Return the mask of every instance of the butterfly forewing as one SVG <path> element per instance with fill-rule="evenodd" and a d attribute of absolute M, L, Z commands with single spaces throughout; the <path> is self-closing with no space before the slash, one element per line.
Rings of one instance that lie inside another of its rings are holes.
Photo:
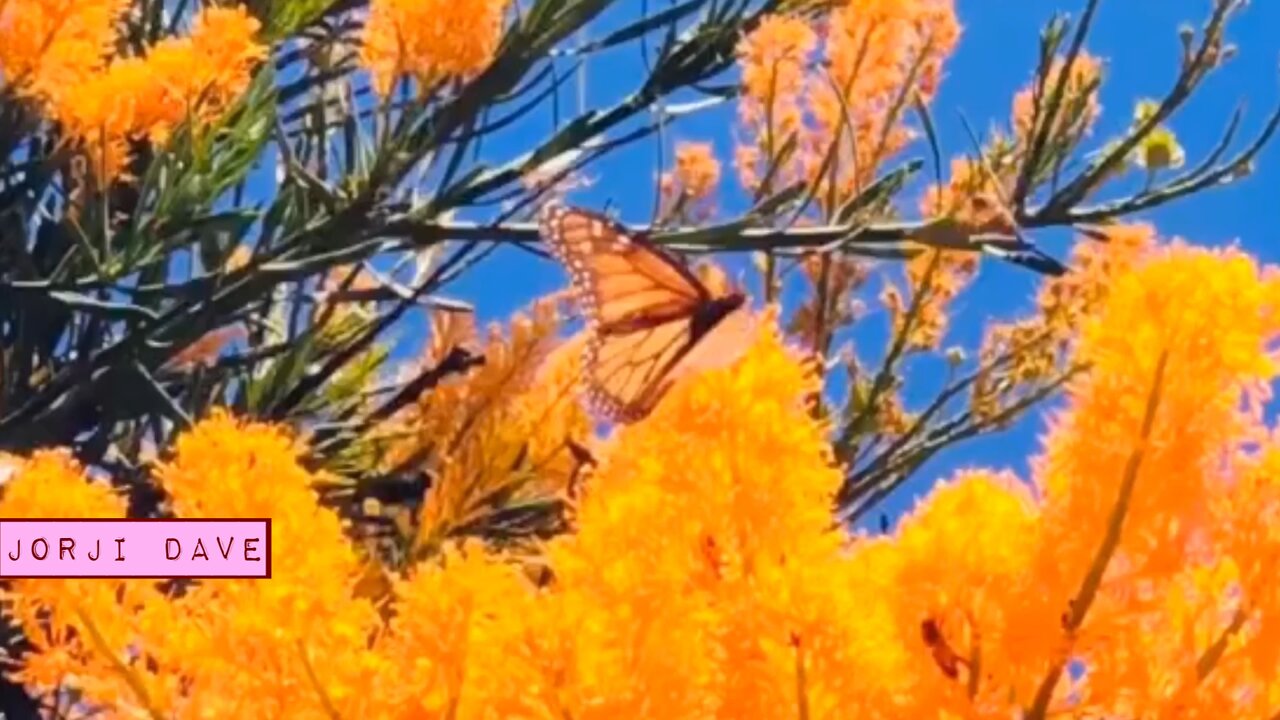
<path fill-rule="evenodd" d="M 576 209 L 553 207 L 543 212 L 542 233 L 554 255 L 568 268 L 588 322 L 599 332 L 623 332 L 644 324 L 688 315 L 702 302 L 707 301 L 707 292 L 680 262 L 655 246 L 634 237 L 618 224 L 603 216 Z"/>

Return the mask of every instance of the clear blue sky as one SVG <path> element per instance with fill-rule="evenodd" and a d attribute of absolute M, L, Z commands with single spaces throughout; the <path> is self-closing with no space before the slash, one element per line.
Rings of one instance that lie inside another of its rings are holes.
<path fill-rule="evenodd" d="M 970 146 L 959 118 L 961 112 L 979 130 L 1007 120 L 1013 94 L 1029 80 L 1036 61 L 1039 31 L 1055 10 L 1078 16 L 1083 3 L 1062 1 L 956 0 L 964 32 L 933 108 L 945 157 L 966 153 Z M 1210 9 L 1210 0 L 1103 0 L 1088 49 L 1107 62 L 1101 98 L 1104 113 L 1093 138 L 1099 142 L 1129 125 L 1134 101 L 1141 96 L 1160 97 L 1172 83 L 1181 51 L 1176 29 L 1186 21 L 1198 28 Z M 1263 0 L 1246 9 L 1228 30 L 1228 39 L 1240 46 L 1238 56 L 1208 80 L 1193 100 L 1171 123 L 1193 164 L 1216 142 L 1233 108 L 1240 99 L 1248 104 L 1240 140 L 1251 139 L 1280 98 L 1280 4 Z M 1280 250 L 1280 146 L 1265 149 L 1255 174 L 1240 183 L 1167 206 L 1138 218 L 1155 223 L 1163 235 L 1184 237 L 1197 243 L 1219 245 L 1237 241 L 1265 261 L 1275 261 Z M 515 250 L 498 252 L 478 270 L 446 290 L 445 294 L 474 303 L 482 320 L 502 320 L 537 296 L 562 286 L 567 279 L 556 265 Z M 1012 430 L 964 443 L 927 466 L 915 481 L 885 504 L 884 511 L 895 517 L 935 480 L 967 465 L 1010 467 L 1026 478 L 1028 457 L 1035 453 L 1044 418 L 1037 412 Z M 596 186 L 570 196 L 572 201 L 596 208 L 609 202 L 622 221 L 646 222 L 652 211 L 656 145 L 646 141 L 613 155 L 591 169 Z M 974 287 L 959 299 L 949 342 L 975 348 L 985 320 L 1023 315 L 1029 307 L 1038 281 L 1027 271 L 986 262 Z M 642 71 L 634 44 L 597 60 L 587 71 L 588 105 L 598 108 L 634 88 Z M 668 139 L 711 141 L 726 162 L 733 146 L 734 113 L 731 107 L 702 114 L 674 127 Z M 496 162 L 519 154 L 550 127 L 545 116 L 488 146 L 487 156 Z M 721 190 L 721 207 L 733 212 L 742 208 L 740 190 L 727 162 Z M 884 331 L 872 320 L 853 339 L 877 354 L 883 345 Z M 1066 259 L 1066 235 L 1047 232 L 1038 238 L 1049 252 Z M 617 25 L 633 5 L 624 1 L 622 13 L 603 18 L 602 27 Z M 907 383 L 932 387 L 938 380 L 918 375 Z M 903 156 L 928 157 L 924 146 L 907 150 Z M 920 189 L 906 195 L 913 205 Z"/>

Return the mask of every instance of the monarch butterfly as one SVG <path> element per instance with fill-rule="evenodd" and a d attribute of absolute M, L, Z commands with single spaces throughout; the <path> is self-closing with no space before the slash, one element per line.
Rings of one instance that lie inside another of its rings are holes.
<path fill-rule="evenodd" d="M 585 317 L 588 333 L 583 359 L 587 383 L 586 398 L 592 410 L 610 421 L 632 423 L 648 415 L 678 378 L 694 370 L 725 364 L 744 350 L 751 322 L 746 295 L 739 292 L 713 293 L 680 259 L 603 215 L 550 203 L 539 214 L 539 232 L 553 255 L 570 273 L 574 296 Z"/>

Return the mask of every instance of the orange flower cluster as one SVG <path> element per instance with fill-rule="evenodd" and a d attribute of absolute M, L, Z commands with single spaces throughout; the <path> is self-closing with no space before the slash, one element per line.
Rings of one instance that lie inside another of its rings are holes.
<path fill-rule="evenodd" d="M 230 8 L 209 7 L 196 17 L 188 37 L 165 39 L 150 48 L 145 57 L 129 57 L 107 62 L 107 51 L 115 40 L 114 21 L 128 2 L 40 2 L 13 0 L 11 10 L 0 10 L 0 67 L 21 92 L 42 101 L 48 114 L 62 125 L 67 136 L 87 146 L 94 173 L 104 179 L 118 176 L 126 160 L 128 139 L 144 137 L 155 143 L 164 143 L 174 128 L 188 118 L 207 123 L 218 117 L 248 87 L 253 67 L 266 56 L 266 48 L 254 40 L 260 24 L 241 6 Z M 42 46 L 28 47 L 31 38 L 44 38 Z M 9 47 L 9 22 L 18 42 Z"/>
<path fill-rule="evenodd" d="M 362 63 L 370 71 L 375 91 L 384 98 L 402 76 L 409 75 L 417 81 L 419 93 L 431 93 L 438 82 L 448 79 L 470 77 L 483 70 L 492 58 L 501 40 L 505 17 L 510 0 L 371 0 L 360 52 Z"/>
<path fill-rule="evenodd" d="M 260 24 L 241 6 L 230 8 L 210 7 L 197 17 L 188 36 L 160 41 L 144 58 L 130 58 L 114 62 L 103 75 L 92 78 L 56 106 L 55 113 L 75 135 L 84 139 L 99 157 L 107 176 L 114 175 L 123 158 L 124 138 L 144 134 L 154 143 L 164 143 L 172 130 L 187 117 L 205 123 L 215 120 L 249 85 L 252 68 L 266 57 L 266 48 L 254 39 Z"/>
<path fill-rule="evenodd" d="M 129 0 L 7 0 L 0 4 L 0 75 L 6 87 L 21 90 L 36 96 L 57 97 L 97 74 L 104 68 L 116 38 L 115 23 L 130 5 Z"/>
<path fill-rule="evenodd" d="M 980 256 L 973 252 L 939 250 L 920 254 L 906 262 L 904 288 L 889 280 L 879 298 L 889 313 L 894 335 L 907 332 L 906 348 L 913 350 L 936 350 L 945 337 L 949 320 L 947 311 L 950 304 L 976 275 Z M 1003 204 L 1005 185 L 987 166 L 968 158 L 956 158 L 952 162 L 950 179 L 947 184 L 928 186 L 920 203 L 920 214 L 932 220 L 921 230 L 918 240 L 927 245 L 952 246 L 968 242 L 977 233 L 999 233 L 1013 236 L 1017 231 L 1011 212 Z"/>
<path fill-rule="evenodd" d="M 906 348 L 913 351 L 936 349 L 944 339 L 948 324 L 947 310 L 950 303 L 964 288 L 977 272 L 978 257 L 975 253 L 935 251 L 921 254 L 905 262 L 906 291 L 887 279 L 880 298 L 889 313 L 893 337 L 906 333 Z"/>
<path fill-rule="evenodd" d="M 817 46 L 818 38 L 813 28 L 803 20 L 782 15 L 772 15 L 765 18 L 756 29 L 740 42 L 737 52 L 742 72 L 743 95 L 739 105 L 740 118 L 750 138 L 735 148 L 735 167 L 744 186 L 755 191 L 776 164 L 783 171 L 772 173 L 778 187 L 764 188 L 766 192 L 798 179 L 799 158 L 783 157 L 784 148 L 793 143 L 797 144 L 805 133 L 803 103 L 803 92 L 809 59 Z"/>
<path fill-rule="evenodd" d="M 1269 562 L 1279 548 L 1266 536 L 1246 548 L 1234 523 L 1250 524 L 1269 504 L 1253 506 L 1245 487 L 1256 485 L 1256 446 L 1272 436 L 1261 411 L 1279 369 L 1272 349 L 1280 331 L 1280 280 L 1272 267 L 1261 273 L 1253 260 L 1237 250 L 1202 250 L 1175 243 L 1115 280 L 1101 309 L 1083 323 L 1078 356 L 1093 369 L 1072 387 L 1073 408 L 1055 421 L 1050 442 L 1037 468 L 1037 486 L 1045 500 L 1044 525 L 1054 543 L 1033 568 L 1044 584 L 1037 592 L 1072 586 L 1090 587 L 1080 579 L 1104 562 L 1092 611 L 1060 638 L 1054 662 L 1086 662 L 1091 674 L 1070 684 L 1078 705 L 1128 714 L 1197 717 L 1270 717 L 1276 713 L 1277 665 L 1260 666 L 1255 659 L 1274 652 L 1271 639 L 1257 632 L 1277 619 L 1273 590 L 1248 585 L 1239 569 Z M 1088 596 L 1078 590 L 1071 618 L 1083 615 Z M 1275 498 L 1273 476 L 1261 494 Z"/>
<path fill-rule="evenodd" d="M 557 338 L 561 318 L 554 301 L 542 301 L 513 319 L 506 333 L 494 325 L 481 337 L 470 316 L 438 311 L 433 319 L 432 341 L 416 371 L 435 369 L 455 347 L 478 351 L 485 359 L 484 365 L 464 375 L 454 375 L 421 396 L 415 404 L 391 420 L 386 428 L 392 440 L 387 465 L 393 468 L 411 460 L 433 475 L 433 487 L 415 521 L 413 550 L 432 553 L 456 533 L 483 523 L 493 508 L 493 497 L 533 500 L 552 498 L 568 491 L 580 467 L 568 442 L 588 442 L 591 422 L 576 398 L 576 381 L 580 373 L 580 345 Z"/>
<path fill-rule="evenodd" d="M 938 251 L 919 254 L 906 263 L 906 291 L 889 281 L 880 298 L 888 310 L 895 335 L 906 330 L 910 304 L 917 306 L 907 337 L 907 347 L 914 350 L 936 349 L 944 338 L 948 324 L 947 306 L 977 274 L 979 255 L 973 252 Z M 1017 231 L 1012 215 L 1003 203 L 1005 188 L 986 166 L 969 158 L 958 158 L 952 160 L 950 177 L 946 185 L 928 187 L 920 203 L 920 214 L 933 220 L 920 234 L 950 235 L 950 237 L 918 238 L 934 245 L 963 243 L 977 233 L 1000 233 L 1012 235 Z"/>
<path fill-rule="evenodd" d="M 1073 272 L 1044 282 L 1036 297 L 1036 310 L 1028 319 L 989 325 L 980 350 L 980 360 L 990 370 L 977 377 L 970 402 L 979 414 L 993 413 L 1004 399 L 1024 384 L 1044 381 L 1052 377 L 1068 359 L 1077 329 L 1086 318 L 1095 313 L 1104 301 L 1115 278 L 1129 271 L 1158 246 L 1154 228 L 1148 225 L 1114 225 L 1104 229 L 1105 241 L 1082 239 L 1074 244 L 1070 261 Z"/>
<path fill-rule="evenodd" d="M 803 341 L 808 346 L 823 354 L 837 332 L 852 325 L 863 316 L 864 307 L 855 294 L 863 288 L 872 273 L 870 264 L 857 258 L 813 253 L 802 258 L 800 269 L 811 291 L 806 301 L 794 309 L 785 328 L 788 334 Z"/>
<path fill-rule="evenodd" d="M 873 178 L 878 167 L 913 139 L 903 119 L 915 100 L 927 103 L 937 91 L 943 62 L 958 42 L 960 28 L 952 0 L 874 0 L 840 3 L 817 27 L 795 17 L 779 16 L 766 19 L 738 47 L 744 90 L 739 112 L 747 137 L 737 150 L 737 169 L 744 185 L 754 190 L 771 166 L 780 165 L 787 172 L 772 175 L 784 182 L 800 178 L 831 187 L 841 201 L 855 194 Z M 809 58 L 816 53 L 821 70 L 810 70 Z M 787 156 L 783 151 L 789 142 L 796 144 Z"/>
<path fill-rule="evenodd" d="M 678 383 L 650 417 L 598 444 L 600 464 L 575 504 L 575 531 L 542 544 L 540 560 L 550 571 L 537 585 L 520 573 L 517 556 L 450 542 L 391 584 L 394 618 L 385 622 L 358 587 L 363 567 L 335 515 L 316 506 L 296 441 L 275 429 L 216 414 L 188 433 L 156 475 L 178 516 L 272 516 L 280 557 L 271 581 L 209 581 L 172 598 L 145 584 L 18 581 L 8 599 L 38 649 L 16 672 L 35 689 L 61 682 L 82 692 L 84 702 L 123 715 L 146 709 L 171 717 L 742 718 L 1177 717 L 1272 718 L 1280 707 L 1280 596 L 1273 580 L 1280 567 L 1280 436 L 1261 411 L 1280 369 L 1280 274 L 1237 251 L 1151 244 L 1149 230 L 1116 229 L 1112 236 L 1129 250 L 1098 252 L 1090 272 L 1109 271 L 1106 293 L 1074 301 L 1075 359 L 1091 368 L 1071 383 L 1028 482 L 1007 473 L 972 468 L 939 485 L 889 535 L 851 535 L 832 525 L 830 502 L 842 478 L 824 424 L 806 405 L 821 380 L 767 317 L 748 353 L 734 364 Z M 122 503 L 108 488 L 87 483 L 65 455 L 44 452 L 21 462 L 0 503 L 0 515 L 122 514 Z M 505 382 L 497 371 L 473 389 L 456 386 L 444 394 L 469 408 L 480 386 Z M 562 377 L 547 369 L 530 380 L 553 391 Z M 530 329 L 507 349 L 542 347 Z"/>
<path fill-rule="evenodd" d="M 969 157 L 952 159 L 948 183 L 942 186 L 932 185 L 927 188 L 920 202 L 920 213 L 926 217 L 954 219 L 969 234 L 989 232 L 1012 233 L 1016 227 L 1011 213 L 1004 205 L 1003 199 L 1008 191 L 1006 179 L 996 174 L 996 170 Z"/>
<path fill-rule="evenodd" d="M 1058 138 L 1069 136 L 1077 139 L 1091 129 L 1102 109 L 1098 100 L 1098 84 L 1101 78 L 1102 66 L 1100 60 L 1082 51 L 1074 60 L 1059 98 L 1054 128 L 1050 129 L 1049 138 Z M 1017 137 L 1024 140 L 1029 139 L 1037 106 L 1036 91 L 1035 87 L 1026 87 L 1014 97 L 1012 114 L 1014 131 Z M 1043 105 L 1042 112 L 1047 112 L 1055 88 L 1062 80 L 1064 58 L 1056 58 L 1049 71 L 1043 88 L 1044 96 L 1038 102 Z"/>
<path fill-rule="evenodd" d="M 676 216 L 672 219 L 685 219 L 695 222 L 708 220 L 712 212 L 711 203 L 720 180 L 720 164 L 710 143 L 683 142 L 676 144 L 674 169 L 663 174 L 660 180 L 662 217 Z"/>
<path fill-rule="evenodd" d="M 130 694 L 127 668 L 144 660 L 127 649 L 142 627 L 138 611 L 149 603 L 163 607 L 163 599 L 153 585 L 139 580 L 59 579 L 16 580 L 4 595 L 8 610 L 21 624 L 35 651 L 15 675 L 34 690 L 56 689 L 70 671 L 82 674 L 81 688 L 87 697 L 113 702 Z M 17 463 L 5 488 L 0 510 L 8 517 L 51 517 L 122 518 L 128 506 L 123 496 L 105 483 L 87 481 L 81 467 L 64 451 L 42 451 L 27 459 L 6 458 L 6 465 Z M 143 692 L 169 693 L 172 689 L 153 682 L 143 685 Z"/>
<path fill-rule="evenodd" d="M 312 479 L 297 463 L 298 446 L 274 428 L 241 424 L 219 412 L 178 441 L 174 461 L 157 469 L 157 478 L 180 517 L 272 517 L 274 546 L 307 548 L 304 553 L 274 565 L 271 582 L 239 581 L 199 585 L 178 597 L 164 595 L 155 584 L 137 580 L 26 580 L 15 583 L 9 598 L 38 650 L 16 675 L 34 689 L 51 690 L 70 684 L 81 691 L 84 704 L 112 708 L 118 716 L 145 713 L 155 717 L 258 717 L 287 715 L 317 705 L 317 686 L 308 679 L 307 664 L 324 657 L 325 693 L 346 703 L 360 676 L 371 672 L 361 648 L 378 626 L 379 617 L 370 603 L 353 598 L 350 589 L 361 567 L 334 514 L 317 507 L 310 486 Z M 110 488 L 86 483 L 79 469 L 62 455 L 39 454 L 15 474 L 0 506 L 14 516 L 68 516 L 123 517 L 124 503 Z"/>
<path fill-rule="evenodd" d="M 938 90 L 943 60 L 950 55 L 959 40 L 960 28 L 952 0 L 875 0 L 871 2 L 850 2 L 837 9 L 831 17 L 826 52 L 830 68 L 830 82 L 816 86 L 812 106 L 820 137 L 828 144 L 842 145 L 844 133 L 853 137 L 846 161 L 854 168 L 846 181 L 857 188 L 871 179 L 880 163 L 903 148 L 912 137 L 902 122 L 901 112 L 917 98 L 926 103 Z"/>

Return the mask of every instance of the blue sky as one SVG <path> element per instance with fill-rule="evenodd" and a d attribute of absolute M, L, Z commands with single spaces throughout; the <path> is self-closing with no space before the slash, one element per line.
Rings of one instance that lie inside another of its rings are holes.
<path fill-rule="evenodd" d="M 1007 122 L 1012 95 L 1030 79 L 1037 58 L 1039 31 L 1056 10 L 1078 16 L 1083 2 L 1010 2 L 1006 0 L 956 0 L 964 31 L 958 48 L 946 66 L 946 76 L 932 109 L 945 158 L 967 152 L 970 146 L 960 118 L 961 114 L 980 132 L 994 122 Z M 1103 115 L 1095 131 L 1093 148 L 1129 125 L 1136 98 L 1162 96 L 1174 80 L 1181 51 L 1177 30 L 1185 22 L 1198 28 L 1210 10 L 1210 0 L 1111 0 L 1103 2 L 1087 49 L 1107 62 L 1101 96 Z M 1216 142 L 1237 101 L 1247 103 L 1240 141 L 1251 139 L 1280 99 L 1280 38 L 1280 4 L 1264 1 L 1250 5 L 1228 30 L 1228 40 L 1239 45 L 1239 55 L 1209 79 L 1171 124 L 1194 164 Z M 1163 234 L 1211 246 L 1237 242 L 1264 261 L 1274 262 L 1280 252 L 1277 223 L 1280 218 L 1280 149 L 1271 145 L 1259 157 L 1257 173 L 1242 181 L 1136 217 L 1155 224 Z M 567 280 L 558 266 L 516 250 L 503 250 L 443 294 L 474 303 L 481 320 L 503 320 L 536 297 L 562 286 Z M 1024 477 L 1045 423 L 1039 412 L 1012 429 L 958 446 L 926 466 L 914 481 L 884 504 L 883 511 L 896 517 L 935 481 L 963 466 L 1010 467 Z M 618 152 L 590 169 L 596 185 L 569 198 L 592 208 L 609 203 L 623 222 L 647 222 L 651 214 L 658 146 L 648 141 Z M 957 301 L 950 342 L 974 348 L 988 319 L 1016 317 L 1028 311 L 1038 280 L 1027 271 L 986 261 L 975 285 Z M 601 108 L 634 88 L 643 71 L 635 45 L 605 55 L 589 66 L 586 81 L 587 106 Z M 733 146 L 734 109 L 727 107 L 696 116 L 671 128 L 666 144 L 668 158 L 673 140 L 710 141 L 727 162 Z M 498 162 L 525 151 L 551 127 L 548 117 L 536 118 L 487 147 L 487 159 Z M 852 338 L 874 355 L 884 344 L 884 331 L 872 318 Z M 730 211 L 742 209 L 741 191 L 727 163 L 721 189 L 721 206 Z M 1066 259 L 1069 236 L 1063 233 L 1041 233 L 1038 238 L 1047 251 Z M 908 378 L 908 386 L 929 387 L 939 382 L 923 370 Z M 633 3 L 623 2 L 623 11 L 601 19 L 602 29 L 624 20 Z M 902 157 L 929 157 L 924 145 L 908 149 Z M 905 196 L 912 206 L 920 190 L 916 187 Z M 743 261 L 723 258 L 731 266 Z"/>

